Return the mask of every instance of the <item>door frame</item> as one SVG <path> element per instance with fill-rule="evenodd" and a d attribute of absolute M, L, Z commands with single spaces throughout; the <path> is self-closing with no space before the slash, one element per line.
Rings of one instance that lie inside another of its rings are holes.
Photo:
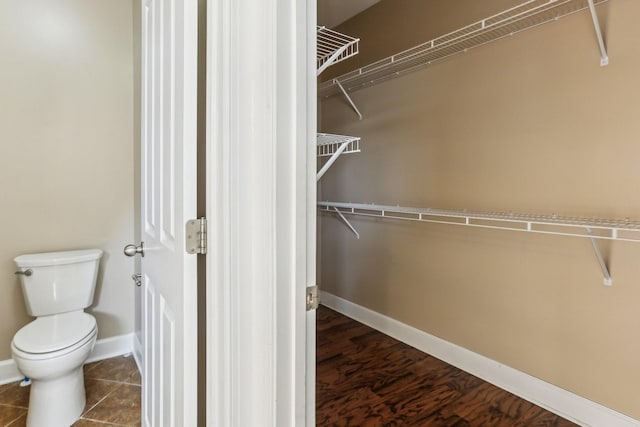
<path fill-rule="evenodd" d="M 315 426 L 315 312 L 306 312 L 306 287 L 315 284 L 316 206 L 316 89 L 315 64 L 316 0 L 208 0 L 207 5 L 207 208 L 209 249 L 206 262 L 207 312 L 207 426 Z"/>

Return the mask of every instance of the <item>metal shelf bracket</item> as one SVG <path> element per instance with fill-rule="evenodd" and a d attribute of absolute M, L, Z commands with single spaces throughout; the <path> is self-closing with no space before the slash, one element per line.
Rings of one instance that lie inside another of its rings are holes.
<path fill-rule="evenodd" d="M 601 58 L 600 61 L 600 65 L 604 66 L 608 65 L 609 61 L 607 51 L 604 42 L 598 18 L 593 0 L 588 0 L 589 9 L 591 14 L 594 26 L 595 31 L 599 46 Z"/>
<path fill-rule="evenodd" d="M 360 120 L 364 119 L 363 118 L 362 114 L 356 106 L 352 99 L 342 85 L 338 80 L 335 80 L 335 82 L 348 102 L 354 110 L 358 116 Z"/>
<path fill-rule="evenodd" d="M 593 246 L 596 257 L 600 265 L 604 278 L 602 283 L 606 286 L 612 286 L 613 284 L 611 276 L 607 266 L 603 258 L 598 244 L 596 240 L 593 235 L 591 228 L 585 227 L 587 233 L 590 237 L 591 242 Z"/>
<path fill-rule="evenodd" d="M 345 150 L 350 142 L 343 142 L 335 152 L 331 156 L 323 166 L 317 173 L 316 181 L 318 182 L 327 171 L 333 164 L 337 159 Z"/>
<path fill-rule="evenodd" d="M 360 152 L 359 146 L 360 138 L 348 136 L 327 134 L 319 133 L 317 137 L 318 143 L 318 157 L 329 157 L 329 158 L 317 173 L 316 177 L 317 183 L 342 153 L 353 153 Z"/>
<path fill-rule="evenodd" d="M 334 207 L 335 212 L 336 212 L 343 221 L 350 229 L 356 236 L 357 239 L 361 238 L 360 237 L 359 233 L 356 230 L 337 207 Z"/>

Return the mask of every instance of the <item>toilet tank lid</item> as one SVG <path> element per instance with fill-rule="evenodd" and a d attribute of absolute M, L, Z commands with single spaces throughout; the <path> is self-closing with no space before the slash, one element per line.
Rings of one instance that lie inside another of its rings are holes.
<path fill-rule="evenodd" d="M 68 264 L 95 260 L 101 258 L 103 252 L 99 249 L 89 249 L 85 250 L 79 250 L 41 253 L 21 255 L 13 259 L 18 267 L 34 267 L 56 265 Z"/>
<path fill-rule="evenodd" d="M 77 343 L 90 334 L 96 329 L 96 322 L 95 318 L 87 313 L 80 311 L 56 315 L 40 317 L 25 326 L 16 333 L 13 339 L 13 344 L 20 350 L 29 353 L 39 354 L 57 351 L 71 346 Z"/>

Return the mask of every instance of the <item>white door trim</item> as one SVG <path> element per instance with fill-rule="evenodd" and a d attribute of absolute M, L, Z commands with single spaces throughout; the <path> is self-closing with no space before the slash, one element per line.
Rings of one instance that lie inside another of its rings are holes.
<path fill-rule="evenodd" d="M 313 45 L 308 42 L 310 14 L 315 18 L 315 0 L 210 0 L 207 5 L 207 205 L 209 244 L 207 267 L 207 426 L 303 426 L 307 417 L 308 381 L 315 385 L 307 370 L 305 290 L 309 277 L 315 277 L 315 255 L 308 256 L 309 238 L 315 247 L 315 225 L 309 226 L 310 209 L 315 213 L 315 156 L 308 155 L 315 145 L 315 87 L 309 83 L 309 76 L 315 76 Z"/>
<path fill-rule="evenodd" d="M 306 284 L 310 286 L 317 284 L 317 190 L 318 186 L 317 181 L 317 72 L 316 52 L 317 48 L 317 0 L 307 0 L 305 16 L 300 16 L 298 22 L 306 22 L 306 37 L 300 33 L 295 39 L 302 40 L 306 47 L 306 52 L 300 52 L 300 55 L 306 55 L 306 89 L 307 95 L 306 101 L 306 139 L 307 143 L 306 158 L 306 235 L 307 239 L 306 258 Z M 305 426 L 310 427 L 316 427 L 316 310 L 305 311 L 306 320 L 306 359 L 304 363 L 305 378 L 304 382 L 305 392 L 298 391 L 300 396 L 305 395 L 304 407 L 305 411 Z M 305 109 L 301 107 L 299 111 L 304 111 Z"/>

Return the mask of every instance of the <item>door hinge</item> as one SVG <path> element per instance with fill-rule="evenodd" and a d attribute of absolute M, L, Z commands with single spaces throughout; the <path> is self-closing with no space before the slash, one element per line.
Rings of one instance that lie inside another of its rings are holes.
<path fill-rule="evenodd" d="M 207 254 L 207 219 L 203 217 L 199 219 L 192 219 L 187 222 L 185 228 L 186 252 L 190 254 Z"/>
<path fill-rule="evenodd" d="M 319 307 L 320 298 L 319 295 L 319 290 L 318 286 L 310 286 L 306 288 L 306 311 L 315 310 Z"/>

